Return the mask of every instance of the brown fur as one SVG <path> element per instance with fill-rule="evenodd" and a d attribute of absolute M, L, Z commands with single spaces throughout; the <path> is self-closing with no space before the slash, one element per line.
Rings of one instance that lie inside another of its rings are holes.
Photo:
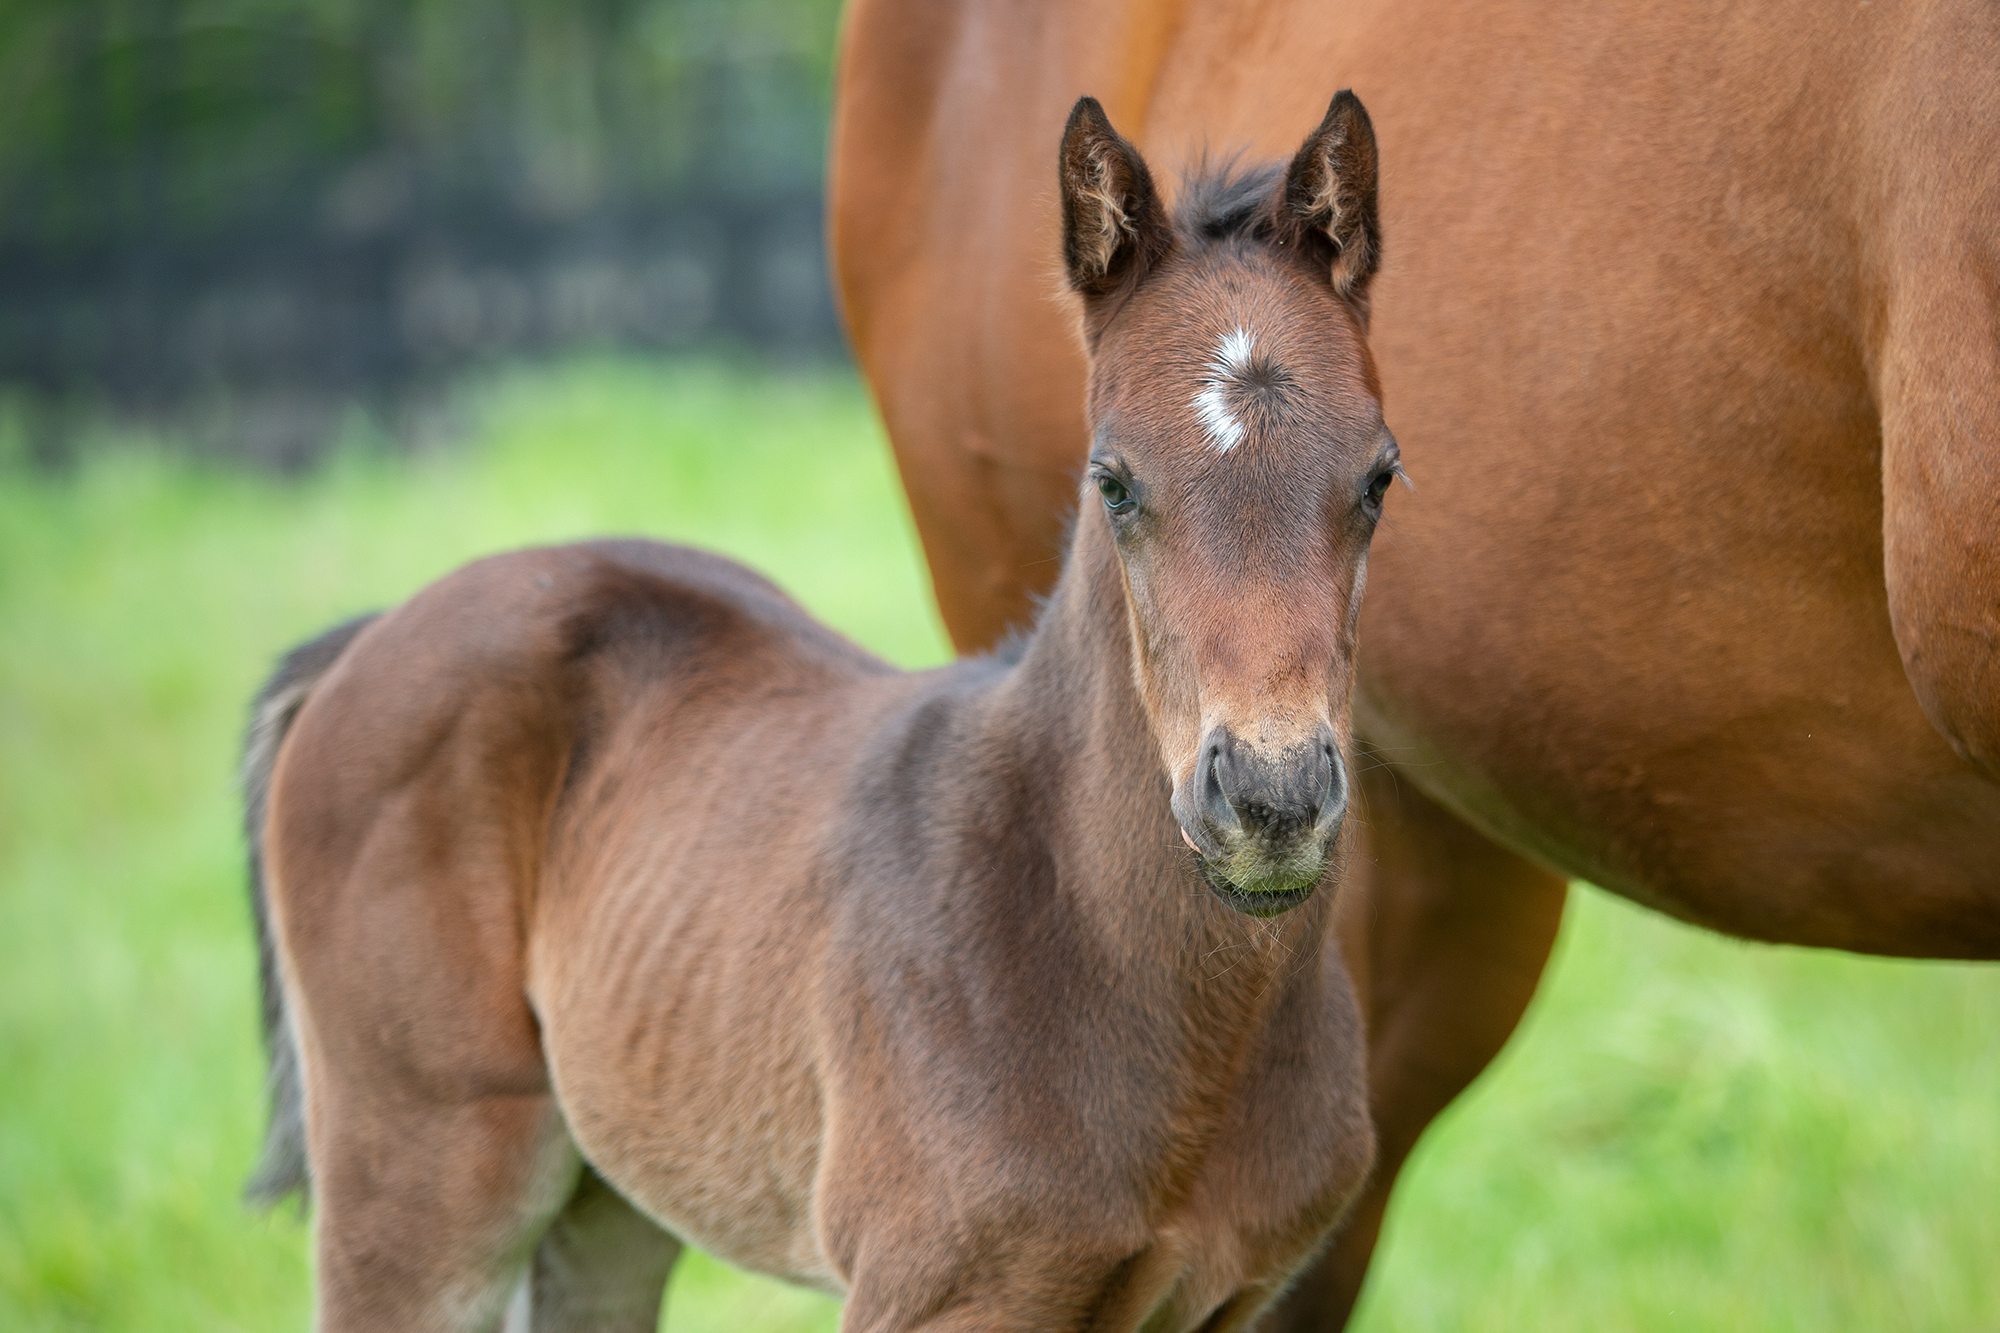
<path fill-rule="evenodd" d="M 1424 1125 L 1496 1052 L 1533 991 L 1572 874 L 1710 927 L 1756 938 L 1918 956 L 2000 956 L 2000 315 L 2000 15 L 1973 0 L 1549 5 L 1498 2 L 859 0 L 848 12 L 831 167 L 837 277 L 856 350 L 881 403 L 953 638 L 977 649 L 1022 617 L 1072 497 L 1065 471 L 1088 434 L 1079 404 L 1085 368 L 1043 292 L 1054 208 L 1039 182 L 1041 148 L 1079 92 L 1107 89 L 1111 114 L 1157 164 L 1196 159 L 1206 144 L 1281 154 L 1332 81 L 1363 89 L 1386 154 L 1380 209 L 1393 236 L 1370 336 L 1418 493 L 1400 504 L 1371 564 L 1356 727 L 1395 773 L 1364 777 L 1370 851 L 1343 897 L 1346 947 L 1369 1017 L 1371 1098 L 1384 1165 L 1318 1278 L 1302 1286 L 1285 1328 L 1335 1327 L 1356 1293 L 1397 1165 Z"/>
<path fill-rule="evenodd" d="M 815 623 L 764 580 L 719 558 L 644 542 L 608 542 L 510 554 L 470 565 L 281 676 L 270 695 L 291 723 L 260 729 L 251 770 L 275 749 L 261 846 L 284 1034 L 296 1037 L 316 1205 L 321 1329 L 649 1328 L 681 1238 L 751 1268 L 846 1295 L 849 1330 L 1240 1330 L 1312 1256 L 1362 1187 L 1372 1153 L 1353 993 L 1331 934 L 1341 873 L 1355 624 L 1378 495 L 1394 463 L 1357 317 L 1320 264 L 1272 235 L 1289 177 L 1217 185 L 1258 205 L 1226 226 L 1172 228 L 1136 153 L 1083 107 L 1058 166 L 1093 357 L 1091 477 L 1063 577 L 1016 665 L 983 658 L 915 676 L 893 671 Z M 1264 356 L 1244 392 L 1276 396 L 1226 455 L 1215 450 L 1190 401 L 1218 338 L 1253 328 Z M 1095 207 L 1121 216 L 1107 256 Z"/>

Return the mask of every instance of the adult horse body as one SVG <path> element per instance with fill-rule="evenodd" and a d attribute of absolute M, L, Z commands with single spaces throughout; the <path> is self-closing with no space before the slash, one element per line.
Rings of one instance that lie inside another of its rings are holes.
<path fill-rule="evenodd" d="M 1532 993 L 1573 874 L 1695 922 L 1747 937 L 1904 955 L 1991 958 L 2000 953 L 2000 197 L 2000 10 L 1959 0 L 1768 4 L 1306 3 L 1302 0 L 855 0 L 845 33 L 832 161 L 834 259 L 854 346 L 882 406 L 952 636 L 974 649 L 1016 620 L 1045 579 L 1084 431 L 1081 358 L 1065 332 L 1040 246 L 1054 204 L 1035 184 L 1040 144 L 1077 93 L 1097 92 L 1155 161 L 1195 160 L 1205 146 L 1266 151 L 1330 82 L 1366 92 L 1385 143 L 1384 221 L 1392 239 L 1370 337 L 1417 492 L 1373 559 L 1356 706 L 1358 735 L 1394 768 L 1367 781 L 1370 851 L 1344 939 L 1368 1017 L 1379 1174 L 1328 1262 L 1291 1305 L 1291 1327 L 1327 1327 L 1354 1299 L 1397 1166 L 1428 1121 L 1497 1051 Z"/>
<path fill-rule="evenodd" d="M 1370 541 L 1395 464 L 1358 315 L 1375 254 L 1373 141 L 1358 101 L 1343 95 L 1284 169 L 1217 176 L 1170 222 L 1139 155 L 1084 101 L 1062 137 L 1063 244 L 1092 354 L 1091 512 L 1076 527 L 1064 577 L 1015 663 L 979 659 L 915 676 L 895 672 L 819 626 L 757 575 L 711 556 L 637 541 L 493 557 L 295 653 L 261 697 L 246 770 L 277 1100 L 262 1193 L 302 1186 L 309 1146 L 323 1330 L 462 1330 L 652 1329 L 681 1236 L 744 1265 L 847 1294 L 844 1329 L 1220 1333 L 1245 1328 L 1276 1298 L 1360 1190 L 1370 1160 L 1358 1013 L 1330 925 L 1343 864 L 1354 630 Z"/>

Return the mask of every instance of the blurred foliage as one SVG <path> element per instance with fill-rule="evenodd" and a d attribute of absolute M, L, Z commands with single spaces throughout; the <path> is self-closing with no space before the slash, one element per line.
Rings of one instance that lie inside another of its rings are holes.
<path fill-rule="evenodd" d="M 230 451 L 284 463 L 304 460 L 329 439 L 345 405 L 358 398 L 389 406 L 471 361 L 588 343 L 667 347 L 718 340 L 821 352 L 838 345 L 820 241 L 821 191 L 838 0 L 17 0 L 0 7 L 0 379 L 29 392 L 39 453 L 72 429 L 80 400 L 149 412 L 199 410 L 198 433 L 227 438 Z"/>
<path fill-rule="evenodd" d="M 313 223 L 353 236 L 383 229 L 409 212 L 500 209 L 529 219 L 566 220 L 613 203 L 668 199 L 696 189 L 754 195 L 819 181 L 837 6 L 836 0 L 15 0 L 0 9 L 0 243 L 76 251 L 160 237 L 204 237 Z"/>

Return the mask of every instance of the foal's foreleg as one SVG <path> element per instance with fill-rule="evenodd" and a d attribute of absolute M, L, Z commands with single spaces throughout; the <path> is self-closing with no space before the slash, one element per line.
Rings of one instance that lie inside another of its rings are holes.
<path fill-rule="evenodd" d="M 1260 1327 L 1267 1333 L 1332 1333 L 1344 1325 L 1361 1289 L 1397 1173 L 1428 1123 L 1499 1053 L 1531 999 L 1558 929 L 1566 893 L 1566 881 L 1485 838 L 1391 772 L 1376 768 L 1363 777 L 1368 854 L 1341 893 L 1343 947 L 1367 1021 L 1371 1113 L 1379 1142 L 1373 1176 L 1332 1245 Z"/>

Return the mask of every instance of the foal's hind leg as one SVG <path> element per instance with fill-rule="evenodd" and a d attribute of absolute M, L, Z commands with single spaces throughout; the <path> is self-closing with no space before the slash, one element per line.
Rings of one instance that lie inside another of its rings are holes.
<path fill-rule="evenodd" d="M 1559 927 L 1566 881 L 1491 842 L 1386 770 L 1376 769 L 1364 781 L 1367 852 L 1341 893 L 1343 947 L 1367 1017 L 1371 1111 L 1379 1137 L 1376 1164 L 1370 1183 L 1327 1253 L 1262 1326 L 1269 1333 L 1329 1333 L 1343 1326 L 1360 1291 L 1397 1173 L 1425 1127 L 1498 1054 L 1531 999 Z"/>
<path fill-rule="evenodd" d="M 311 1090 L 320 1333 L 389 1329 L 445 1333 L 479 1333 L 496 1329 L 537 1239 L 574 1185 L 579 1162 L 550 1096 L 491 1097 L 455 1104 L 414 1104 L 397 1097 L 333 1094 Z"/>
<path fill-rule="evenodd" d="M 665 1286 L 682 1247 L 679 1241 L 647 1218 L 586 1167 L 576 1191 L 537 1246 L 530 1270 L 518 1289 L 506 1323 L 506 1333 L 652 1333 L 658 1325 Z"/>
<path fill-rule="evenodd" d="M 310 702 L 279 766 L 267 846 L 273 852 L 273 904 L 301 1061 L 315 1209 L 321 1333 L 397 1330 L 458 1333 L 496 1329 L 538 1239 L 575 1190 L 582 1164 L 550 1086 L 536 1022 L 524 994 L 515 851 L 505 834 L 523 821 L 487 816 L 477 785 L 418 780 L 356 794 L 335 739 L 359 747 L 352 715 L 332 714 L 341 727 L 316 726 Z"/>

